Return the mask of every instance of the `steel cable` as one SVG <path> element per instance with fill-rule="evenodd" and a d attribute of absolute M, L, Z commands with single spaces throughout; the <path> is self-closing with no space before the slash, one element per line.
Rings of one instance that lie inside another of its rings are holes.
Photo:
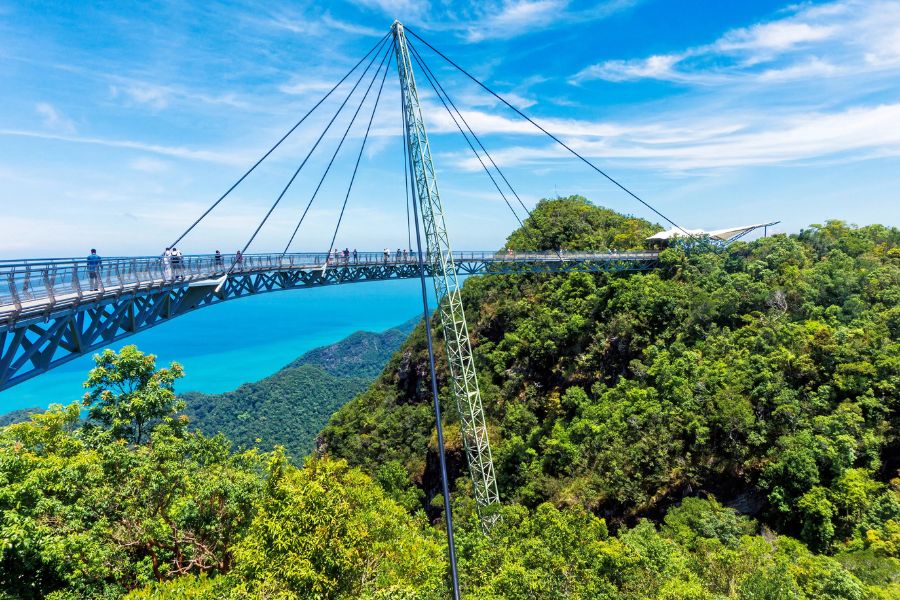
<path fill-rule="evenodd" d="M 387 75 L 390 69 L 390 65 L 393 57 L 388 62 L 388 66 L 385 70 L 367 127 L 348 187 L 331 241 L 328 247 L 329 252 L 334 245 L 343 217 L 359 166 L 366 144 L 382 93 Z"/>
<path fill-rule="evenodd" d="M 365 92 L 339 143 L 331 157 L 328 164 L 298 222 L 282 254 L 282 257 L 286 254 L 306 216 L 310 208 L 317 196 L 322 186 L 358 115 L 371 90 L 372 86 L 377 79 L 378 74 L 383 66 L 388 54 L 392 51 L 388 48 Z"/>
<path fill-rule="evenodd" d="M 404 29 L 428 47 L 452 66 L 515 112 L 557 143 L 630 196 L 639 202 L 657 215 L 689 237 L 694 237 L 680 226 L 622 184 L 547 130 L 467 71 L 408 27 Z"/>
<path fill-rule="evenodd" d="M 360 76 L 340 106 L 319 136 L 314 144 L 295 171 L 290 179 L 282 190 L 245 245 L 242 250 L 243 255 L 246 251 L 293 183 L 335 121 L 343 110 L 379 54 L 375 54 L 369 64 Z M 385 59 L 390 51 L 390 47 L 382 59 L 382 61 L 375 73 L 369 86 L 369 90 L 376 79 Z"/>
<path fill-rule="evenodd" d="M 443 94 L 450 105 L 459 117 L 469 132 L 507 186 L 518 202 L 530 217 L 531 213 L 505 175 L 496 163 L 481 141 L 470 126 L 461 112 L 451 98 L 449 94 L 440 82 L 436 75 L 427 64 L 424 59 L 412 43 L 408 43 L 411 50 L 426 73 L 426 77 L 429 74 Z"/>
<path fill-rule="evenodd" d="M 413 50 L 413 57 L 419 65 L 432 88 L 453 121 L 459 131 L 463 136 L 466 142 L 508 207 L 522 228 L 524 229 L 524 225 L 503 191 L 486 165 L 470 140 L 468 136 L 459 123 L 456 117 L 450 109 L 421 61 L 417 53 Z"/>
<path fill-rule="evenodd" d="M 189 226 L 169 247 L 174 247 L 191 231 L 268 157 L 344 82 L 369 56 L 383 45 L 390 34 L 390 32 L 380 39 L 324 96 L 292 127 L 247 171 L 224 193 Z"/>

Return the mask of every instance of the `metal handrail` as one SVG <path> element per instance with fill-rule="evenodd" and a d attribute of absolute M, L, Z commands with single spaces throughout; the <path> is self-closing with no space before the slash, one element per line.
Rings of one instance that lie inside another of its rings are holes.
<path fill-rule="evenodd" d="M 109 292 L 117 293 L 167 285 L 180 285 L 198 281 L 220 278 L 228 274 L 279 270 L 401 265 L 418 263 L 419 258 L 416 252 L 390 250 L 379 252 L 349 252 L 346 256 L 342 253 L 312 252 L 284 254 L 245 254 L 238 260 L 236 255 L 199 254 L 182 256 L 180 261 L 160 256 L 147 256 L 102 258 L 99 265 L 92 267 L 85 258 L 55 258 L 0 261 L 0 307 L 17 312 L 30 303 L 54 303 L 57 298 L 73 295 L 80 300 L 84 297 L 101 296 Z M 631 261 L 654 260 L 659 256 L 657 252 L 548 252 L 463 251 L 452 253 L 455 262 L 508 262 Z M 430 261 L 430 256 L 421 257 L 427 265 Z"/>

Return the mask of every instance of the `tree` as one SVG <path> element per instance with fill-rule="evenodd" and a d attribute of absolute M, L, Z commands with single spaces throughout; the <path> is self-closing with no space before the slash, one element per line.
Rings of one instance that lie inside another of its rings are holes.
<path fill-rule="evenodd" d="M 231 569 L 233 546 L 249 525 L 255 499 L 262 491 L 261 465 L 255 452 L 232 454 L 224 437 L 209 438 L 159 425 L 152 431 L 149 444 L 133 445 L 101 435 L 85 435 L 79 422 L 79 404 L 64 408 L 58 405 L 26 422 L 0 429 L 0 598 L 5 593 L 24 598 L 41 598 L 53 592 L 74 597 L 118 597 L 127 589 L 184 574 L 220 574 Z"/>
<path fill-rule="evenodd" d="M 89 391 L 84 395 L 83 405 L 89 408 L 89 418 L 110 430 L 113 436 L 138 444 L 146 442 L 153 424 L 164 421 L 172 423 L 176 414 L 184 408 L 184 403 L 177 398 L 174 391 L 174 381 L 184 376 L 182 367 L 177 363 L 172 363 L 169 368 L 156 369 L 156 355 L 142 353 L 135 345 L 124 346 L 119 353 L 108 349 L 93 357 L 96 365 L 89 373 L 84 385 Z"/>
<path fill-rule="evenodd" d="M 283 453 L 276 451 L 268 461 L 265 492 L 258 503 L 253 521 L 245 536 L 235 547 L 235 578 L 239 582 L 232 597 L 247 598 L 297 597 L 336 598 L 384 597 L 440 598 L 446 588 L 444 551 L 435 534 L 425 528 L 424 520 L 409 516 L 401 506 L 386 498 L 381 489 L 368 477 L 340 461 L 309 459 L 302 470 L 288 464 Z"/>

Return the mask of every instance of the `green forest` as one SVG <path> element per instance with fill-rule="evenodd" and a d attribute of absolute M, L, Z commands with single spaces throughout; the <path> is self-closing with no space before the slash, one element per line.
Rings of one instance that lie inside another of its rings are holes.
<path fill-rule="evenodd" d="M 333 413 L 352 398 L 366 389 L 421 319 L 421 317 L 380 333 L 357 332 L 334 344 L 311 350 L 272 375 L 257 382 L 244 384 L 232 391 L 221 394 L 186 393 L 181 396 L 186 405 L 184 411 L 189 419 L 189 427 L 212 435 L 223 433 L 237 449 L 258 448 L 267 451 L 281 445 L 292 460 L 301 463 L 303 458 L 313 450 L 316 438 Z"/>
<path fill-rule="evenodd" d="M 654 272 L 471 277 L 462 289 L 503 502 L 500 522 L 484 536 L 471 499 L 452 397 L 442 396 L 463 596 L 490 599 L 890 599 L 900 594 L 900 230 L 881 226 L 856 227 L 833 221 L 790 234 L 717 248 L 697 239 L 667 248 Z M 163 369 L 134 346 L 96 356 L 83 403 L 57 407 L 0 430 L 0 598 L 448 598 L 447 567 L 424 329 L 418 326 L 369 388 L 338 410 L 319 436 L 316 453 L 295 466 L 281 446 L 269 451 L 197 432 L 174 389 L 183 373 L 177 362 Z M 641 248 L 656 226 L 573 197 L 542 201 L 506 244 L 516 250 Z M 438 378 L 445 392 L 448 369 L 438 342 Z"/>

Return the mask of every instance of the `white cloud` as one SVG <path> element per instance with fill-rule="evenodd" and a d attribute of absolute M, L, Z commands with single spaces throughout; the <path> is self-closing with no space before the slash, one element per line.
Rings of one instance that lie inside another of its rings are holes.
<path fill-rule="evenodd" d="M 167 107 L 171 100 L 171 89 L 166 86 L 155 85 L 144 83 L 135 83 L 122 87 L 114 85 L 110 87 L 111 95 L 115 98 L 123 95 L 135 102 L 146 105 L 155 110 L 160 110 Z"/>
<path fill-rule="evenodd" d="M 155 111 L 165 109 L 174 104 L 191 104 L 223 105 L 235 108 L 245 108 L 249 105 L 232 93 L 213 95 L 186 89 L 178 86 L 157 84 L 118 77 L 111 77 L 116 83 L 109 86 L 110 93 L 113 98 L 125 98 L 129 101 L 137 104 L 147 106 Z"/>
<path fill-rule="evenodd" d="M 315 37 L 324 37 L 334 30 L 354 35 L 375 36 L 381 36 L 387 33 L 387 29 L 381 30 L 337 19 L 327 12 L 317 18 L 311 18 L 306 15 L 280 14 L 271 18 L 267 23 L 276 28 Z"/>
<path fill-rule="evenodd" d="M 727 33 L 714 44 L 715 49 L 721 52 L 748 51 L 785 51 L 805 43 L 825 40 L 836 34 L 840 29 L 836 26 L 818 26 L 803 22 L 793 22 L 789 20 L 756 25 L 749 28 L 734 30 Z M 800 18 L 804 17 L 801 12 Z"/>
<path fill-rule="evenodd" d="M 837 75 L 844 70 L 830 63 L 812 56 L 808 61 L 781 68 L 775 68 L 766 70 L 759 73 L 758 78 L 761 81 L 778 81 L 810 79 L 816 77 L 827 77 Z"/>
<path fill-rule="evenodd" d="M 324 81 L 318 81 L 307 79 L 299 79 L 290 83 L 280 85 L 278 89 L 285 94 L 294 95 L 306 95 L 312 93 L 325 93 L 333 87 L 335 82 Z"/>
<path fill-rule="evenodd" d="M 645 167 L 660 168 L 676 171 L 699 170 L 794 163 L 802 161 L 838 158 L 844 161 L 887 156 L 900 156 L 900 103 L 858 107 L 835 113 L 812 112 L 783 116 L 761 115 L 739 127 L 728 128 L 708 119 L 682 124 L 683 130 L 698 129 L 708 133 L 693 139 L 661 133 L 662 129 L 647 128 L 639 132 L 622 127 L 620 135 L 608 136 L 599 140 L 581 137 L 568 139 L 567 143 L 576 150 L 594 159 L 636 162 Z M 567 156 L 564 150 L 556 146 L 532 147 L 517 146 L 491 152 L 500 166 L 537 164 Z M 469 171 L 482 168 L 474 157 L 456 156 L 457 165 Z"/>
<path fill-rule="evenodd" d="M 430 3 L 426 0 L 356 0 L 355 4 L 379 10 L 384 13 L 397 16 L 408 15 L 406 16 L 418 15 L 431 9 Z"/>
<path fill-rule="evenodd" d="M 468 29 L 466 38 L 471 42 L 477 42 L 485 39 L 504 38 L 514 37 L 524 32 L 532 31 L 537 28 L 543 29 L 566 9 L 568 2 L 564 0 L 525 0 L 517 2 L 506 2 L 499 11 L 479 19 L 475 25 Z"/>
<path fill-rule="evenodd" d="M 43 123 L 45 127 L 51 130 L 64 133 L 74 133 L 76 129 L 73 122 L 52 105 L 45 102 L 40 102 L 35 107 L 36 112 L 43 118 Z"/>
<path fill-rule="evenodd" d="M 585 68 L 572 78 L 573 84 L 598 79 L 616 82 L 652 79 L 699 85 L 770 81 L 803 80 L 852 70 L 855 74 L 898 67 L 900 59 L 900 3 L 887 0 L 840 0 L 824 6 L 801 5 L 792 8 L 788 15 L 769 22 L 727 31 L 712 43 L 645 58 L 608 60 Z"/>
<path fill-rule="evenodd" d="M 67 142 L 137 150 L 171 157 L 223 164 L 236 165 L 242 165 L 251 164 L 254 159 L 250 154 L 240 153 L 230 153 L 193 149 L 185 147 L 160 145 L 130 140 L 113 140 L 101 138 L 66 135 L 24 130 L 4 129 L 0 131 L 0 136 L 9 136 L 61 141 Z"/>
<path fill-rule="evenodd" d="M 603 63 L 588 67 L 575 76 L 575 81 L 581 81 L 595 79 L 600 79 L 613 82 L 618 82 L 639 79 L 678 79 L 677 75 L 672 68 L 683 58 L 682 55 L 671 55 L 656 55 L 645 59 L 633 60 L 610 60 Z"/>
<path fill-rule="evenodd" d="M 572 23 L 582 24 L 603 19 L 634 6 L 640 0 L 605 0 L 585 8 L 573 6 L 572 0 L 488 0 L 470 3 L 460 2 L 455 3 L 402 0 L 357 0 L 356 4 L 382 13 L 392 18 L 407 20 L 415 27 L 425 30 L 454 32 L 467 41 L 504 40 L 527 34 L 554 29 Z"/>

